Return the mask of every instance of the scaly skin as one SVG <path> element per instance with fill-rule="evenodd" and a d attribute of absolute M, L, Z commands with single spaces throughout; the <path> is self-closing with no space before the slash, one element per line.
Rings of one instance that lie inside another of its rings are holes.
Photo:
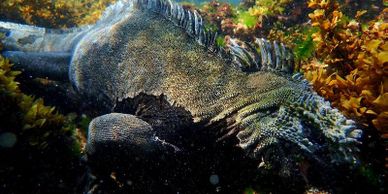
<path fill-rule="evenodd" d="M 74 42 L 70 42 L 62 51 L 74 53 L 70 65 L 70 81 L 80 94 L 112 111 L 120 104 L 128 100 L 135 99 L 141 95 L 160 97 L 172 107 L 185 110 L 180 112 L 169 113 L 159 120 L 165 128 L 171 127 L 171 118 L 187 117 L 181 112 L 186 112 L 197 127 L 212 130 L 220 140 L 227 138 L 236 138 L 241 149 L 257 161 L 280 167 L 280 174 L 289 174 L 291 166 L 303 157 L 323 165 L 330 165 L 334 163 L 356 163 L 357 144 L 361 134 L 360 130 L 355 128 L 354 122 L 347 119 L 315 93 L 301 77 L 286 74 L 279 71 L 262 69 L 256 72 L 248 73 L 232 65 L 231 62 L 213 52 L 209 52 L 204 46 L 197 43 L 196 35 L 188 35 L 186 31 L 162 16 L 159 9 L 144 8 L 145 1 L 136 2 L 137 6 L 128 9 L 132 2 L 120 1 L 118 5 L 112 6 L 103 19 L 93 27 L 85 28 L 78 33 L 71 32 L 63 35 Z M 89 150 L 93 150 L 96 143 L 105 142 L 104 135 L 107 125 L 101 124 L 100 129 L 94 125 L 91 133 L 100 133 L 101 137 L 91 134 L 95 138 L 89 139 Z M 160 135 L 164 131 L 156 130 L 156 136 L 162 136 L 165 142 L 178 142 L 173 135 Z M 22 46 L 8 46 L 23 51 L 43 51 Z M 16 45 L 11 36 L 5 41 L 5 45 Z M 181 121 L 176 119 L 177 128 L 182 128 Z M 164 5 L 169 5 L 167 1 L 153 1 Z M 227 124 L 223 128 L 216 127 L 223 122 Z M 120 137 L 110 138 L 113 143 Z M 151 118 L 149 122 L 157 122 Z"/>
<path fill-rule="evenodd" d="M 131 17 L 108 27 L 108 33 L 97 33 L 84 39 L 79 44 L 71 65 L 72 80 L 79 91 L 92 98 L 102 95 L 110 108 L 114 107 L 116 102 L 128 98 L 134 98 L 141 93 L 155 96 L 164 95 L 167 101 L 176 107 L 182 107 L 190 113 L 195 123 L 202 123 L 205 127 L 221 121 L 228 121 L 229 136 L 238 131 L 239 146 L 257 159 L 261 158 L 260 152 L 271 145 L 287 142 L 294 144 L 313 158 L 320 160 L 314 153 L 327 146 L 333 157 L 328 162 L 354 161 L 352 150 L 360 132 L 354 128 L 352 121 L 348 120 L 310 89 L 303 80 L 273 72 L 260 71 L 255 73 L 247 74 L 234 67 L 220 57 L 208 53 L 190 37 L 184 33 L 171 22 L 145 10 L 133 10 Z M 94 39 L 99 42 L 90 44 Z M 345 150 L 337 150 L 338 147 Z"/>

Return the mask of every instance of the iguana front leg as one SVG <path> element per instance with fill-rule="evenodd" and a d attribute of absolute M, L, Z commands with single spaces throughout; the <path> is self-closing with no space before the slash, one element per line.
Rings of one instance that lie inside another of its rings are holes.
<path fill-rule="evenodd" d="M 160 171 L 161 166 L 166 162 L 170 162 L 173 157 L 180 151 L 177 147 L 161 139 L 155 135 L 155 132 L 148 123 L 132 115 L 117 113 L 111 113 L 93 119 L 89 126 L 88 140 L 86 148 L 87 162 L 91 172 L 88 185 L 86 189 L 88 193 L 98 193 L 98 191 L 116 191 L 121 188 L 125 188 L 132 191 L 145 190 L 143 187 L 148 187 Z"/>

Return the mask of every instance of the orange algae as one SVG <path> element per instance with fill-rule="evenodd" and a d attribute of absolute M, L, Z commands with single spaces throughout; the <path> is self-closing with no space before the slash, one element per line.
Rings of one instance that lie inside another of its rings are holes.
<path fill-rule="evenodd" d="M 318 93 L 331 101 L 333 105 L 338 108 L 346 115 L 359 121 L 365 126 L 375 128 L 379 131 L 383 139 L 388 140 L 388 29 L 388 25 L 387 21 L 388 9 L 384 9 L 379 16 L 368 24 L 364 24 L 359 20 L 366 11 L 358 11 L 354 19 L 348 19 L 341 11 L 338 2 L 329 0 L 310 0 L 308 6 L 315 10 L 309 15 L 312 25 L 319 28 L 317 32 L 313 34 L 313 40 L 316 44 L 316 56 L 319 60 L 314 60 L 303 65 L 302 69 L 305 73 L 306 78 L 311 82 Z"/>
<path fill-rule="evenodd" d="M 309 16 L 312 20 L 312 25 L 320 27 L 320 31 L 313 34 L 314 40 L 317 44 L 317 58 L 322 60 L 325 65 L 317 65 L 316 61 L 309 64 L 305 65 L 306 77 L 313 82 L 314 87 L 324 96 L 332 101 L 334 105 L 339 107 L 346 112 L 349 116 L 358 117 L 362 120 L 366 120 L 364 116 L 376 116 L 388 111 L 388 101 L 384 100 L 388 93 L 388 80 L 387 75 L 388 61 L 387 24 L 381 19 L 388 10 L 384 10 L 377 20 L 371 22 L 366 29 L 362 29 L 360 23 L 355 20 L 349 21 L 344 21 L 342 12 L 338 10 L 338 3 L 333 3 L 331 7 L 327 7 L 328 0 L 323 4 L 319 1 L 310 1 L 309 5 L 313 8 L 318 8 Z M 374 126 L 380 130 L 384 130 L 384 128 L 377 125 Z M 321 17 L 320 12 L 326 12 L 325 17 Z M 377 124 L 378 121 L 375 118 L 370 121 Z M 325 6 L 316 7 L 320 3 Z"/>

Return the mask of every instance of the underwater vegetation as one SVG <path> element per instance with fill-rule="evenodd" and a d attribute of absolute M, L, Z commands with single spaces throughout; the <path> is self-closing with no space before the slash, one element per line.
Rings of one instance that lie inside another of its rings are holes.
<path fill-rule="evenodd" d="M 311 35 L 316 46 L 316 56 L 323 64 L 311 64 L 311 71 L 306 71 L 307 77 L 313 84 L 316 89 L 319 93 L 332 101 L 334 105 L 338 107 L 352 117 L 357 117 L 358 119 L 373 125 L 383 133 L 386 133 L 388 128 L 386 117 L 388 109 L 387 89 L 388 79 L 388 44 L 387 40 L 388 24 L 386 20 L 388 9 L 383 10 L 381 14 L 374 20 L 367 23 L 362 23 L 359 19 L 367 11 L 359 11 L 354 19 L 350 19 L 343 14 L 339 8 L 338 2 L 324 1 L 310 1 L 309 7 L 316 9 L 309 16 L 312 22 L 312 26 L 320 28 L 319 30 Z"/>
<path fill-rule="evenodd" d="M 311 25 L 318 28 L 318 31 L 311 35 L 315 45 L 315 59 L 301 66 L 304 71 L 307 79 L 310 80 L 317 92 L 332 102 L 333 106 L 337 107 L 350 117 L 355 118 L 365 126 L 369 126 L 378 130 L 383 139 L 387 139 L 388 127 L 388 43 L 388 26 L 387 19 L 388 9 L 384 9 L 374 20 L 364 23 L 360 19 L 366 11 L 358 11 L 353 19 L 346 16 L 340 9 L 338 2 L 334 1 L 319 1 L 313 0 L 309 2 L 308 6 L 314 10 L 309 16 L 311 19 Z"/>
<path fill-rule="evenodd" d="M 3 21 L 8 20 L 15 22 L 30 24 L 54 28 L 73 27 L 79 25 L 90 24 L 96 22 L 99 18 L 107 5 L 114 2 L 115 0 L 39 0 L 33 1 L 29 0 L 2 0 L 0 3 L 0 17 Z"/>
<path fill-rule="evenodd" d="M 256 37 L 267 37 L 270 32 L 277 30 L 284 32 L 290 30 L 284 28 L 285 26 L 289 27 L 294 26 L 298 23 L 301 23 L 302 18 L 307 17 L 308 9 L 304 1 L 298 0 L 293 1 L 289 0 L 265 0 L 249 1 L 251 0 L 242 1 L 238 6 L 234 6 L 228 3 L 216 1 L 204 2 L 202 5 L 198 7 L 200 13 L 208 22 L 212 29 L 225 36 L 226 35 L 246 41 L 252 41 Z"/>
<path fill-rule="evenodd" d="M 80 152 L 79 147 L 75 140 L 72 128 L 68 127 L 69 120 L 64 116 L 56 112 L 54 107 L 44 106 L 43 99 L 30 96 L 25 94 L 20 90 L 19 85 L 16 79 L 20 72 L 12 70 L 12 64 L 6 59 L 0 55 L 0 152 L 1 158 L 0 165 L 8 167 L 0 170 L 1 193 L 18 193 L 28 190 L 34 193 L 42 192 L 43 193 L 57 192 L 64 193 L 74 192 L 77 181 L 75 175 L 80 174 L 76 170 L 79 165 L 78 157 Z M 58 187 L 62 191 L 57 191 Z"/>

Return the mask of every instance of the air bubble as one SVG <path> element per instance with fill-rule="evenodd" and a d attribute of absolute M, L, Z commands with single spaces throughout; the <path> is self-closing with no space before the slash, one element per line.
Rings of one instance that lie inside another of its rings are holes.
<path fill-rule="evenodd" d="M 214 174 L 210 176 L 209 179 L 210 183 L 213 185 L 217 185 L 219 182 L 219 176 L 215 174 Z"/>
<path fill-rule="evenodd" d="M 0 134 L 0 147 L 9 148 L 11 148 L 16 144 L 17 140 L 17 136 L 13 133 L 9 132 L 5 132 L 5 133 Z"/>

